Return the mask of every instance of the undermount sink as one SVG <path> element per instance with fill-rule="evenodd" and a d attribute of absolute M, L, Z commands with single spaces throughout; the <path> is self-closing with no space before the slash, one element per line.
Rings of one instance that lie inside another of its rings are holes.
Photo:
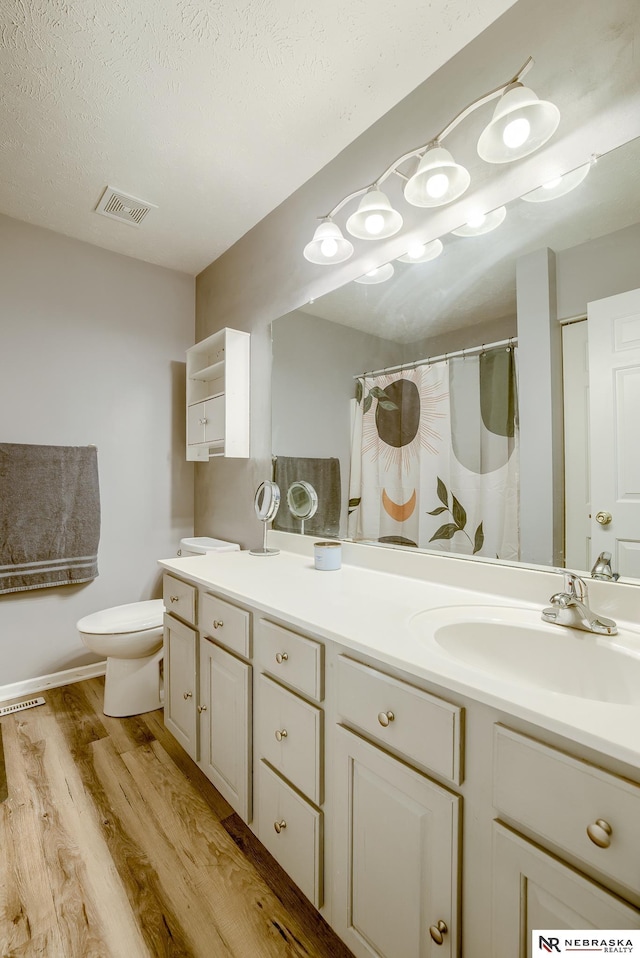
<path fill-rule="evenodd" d="M 586 699 L 624 705 L 640 705 L 640 633 L 619 629 L 619 635 L 608 637 L 542 622 L 540 610 L 497 606 L 441 607 L 416 614 L 409 620 L 409 630 L 416 639 L 466 666 L 514 684 Z"/>

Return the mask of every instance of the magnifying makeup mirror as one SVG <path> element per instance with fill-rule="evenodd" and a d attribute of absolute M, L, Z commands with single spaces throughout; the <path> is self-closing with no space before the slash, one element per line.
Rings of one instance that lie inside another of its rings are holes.
<path fill-rule="evenodd" d="M 264 481 L 257 488 L 254 499 L 254 506 L 256 514 L 260 520 L 264 523 L 263 542 L 263 547 L 260 549 L 251 549 L 249 554 L 261 556 L 278 554 L 280 550 L 272 548 L 267 548 L 267 524 L 272 521 L 278 512 L 281 497 L 278 485 L 272 481 Z"/>
<path fill-rule="evenodd" d="M 318 506 L 318 496 L 313 486 L 309 483 L 305 481 L 295 481 L 289 488 L 287 494 L 287 501 L 291 515 L 301 520 L 301 534 L 304 535 L 304 522 L 316 514 Z"/>

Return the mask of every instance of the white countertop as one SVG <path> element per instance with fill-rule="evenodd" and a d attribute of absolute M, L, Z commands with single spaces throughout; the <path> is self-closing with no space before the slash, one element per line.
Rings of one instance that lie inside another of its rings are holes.
<path fill-rule="evenodd" d="M 408 626 L 411 618 L 418 613 L 447 606 L 510 606 L 540 611 L 546 602 L 534 603 L 502 594 L 434 582 L 344 563 L 339 571 L 327 572 L 316 571 L 311 557 L 284 551 L 272 556 L 252 556 L 248 551 L 160 560 L 161 567 L 238 602 L 289 622 L 293 626 L 372 657 L 387 664 L 535 724 L 640 768 L 640 706 L 614 704 L 553 692 L 495 677 L 449 656 L 434 643 L 418 639 Z M 494 581 L 499 583 L 499 568 Z"/>

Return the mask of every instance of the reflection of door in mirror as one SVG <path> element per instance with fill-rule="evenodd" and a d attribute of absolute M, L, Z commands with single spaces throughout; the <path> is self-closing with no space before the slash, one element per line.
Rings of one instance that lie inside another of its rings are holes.
<path fill-rule="evenodd" d="M 638 439 L 638 416 L 640 412 L 640 290 L 634 290 L 588 304 L 588 320 L 565 328 L 563 338 L 565 381 L 565 478 L 567 506 L 572 503 L 572 510 L 567 509 L 567 567 L 590 568 L 600 553 L 611 552 L 613 569 L 625 577 L 640 578 L 640 443 Z"/>

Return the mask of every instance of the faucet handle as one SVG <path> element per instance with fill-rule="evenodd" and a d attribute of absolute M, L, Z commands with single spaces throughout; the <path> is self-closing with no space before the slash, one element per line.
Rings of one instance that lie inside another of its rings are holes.
<path fill-rule="evenodd" d="M 586 582 L 578 575 L 570 571 L 564 570 L 564 586 L 565 592 L 578 601 L 585 602 L 587 598 L 588 591 Z"/>

